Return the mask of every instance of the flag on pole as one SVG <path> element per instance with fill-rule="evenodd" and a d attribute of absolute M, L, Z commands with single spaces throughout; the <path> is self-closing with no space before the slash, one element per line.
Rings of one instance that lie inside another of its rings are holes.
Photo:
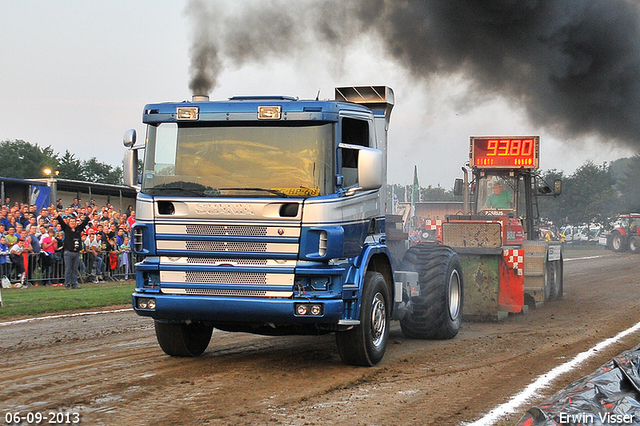
<path fill-rule="evenodd" d="M 415 206 L 415 203 L 420 201 L 420 189 L 418 180 L 417 165 L 415 165 L 414 168 L 414 173 L 413 190 L 412 205 Z"/>
<path fill-rule="evenodd" d="M 416 202 L 419 202 L 419 185 L 417 173 L 417 164 L 414 167 L 414 176 L 412 196 L 411 203 L 411 221 L 413 226 L 417 226 L 416 207 Z"/>

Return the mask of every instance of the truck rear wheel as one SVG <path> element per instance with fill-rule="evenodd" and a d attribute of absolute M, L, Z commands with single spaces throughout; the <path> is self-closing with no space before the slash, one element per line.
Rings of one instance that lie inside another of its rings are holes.
<path fill-rule="evenodd" d="M 620 232 L 614 231 L 612 234 L 611 247 L 612 251 L 616 252 L 620 252 L 625 251 L 625 249 L 622 236 Z"/>
<path fill-rule="evenodd" d="M 373 366 L 381 361 L 385 353 L 388 341 L 390 314 L 390 296 L 388 287 L 382 274 L 375 272 L 367 272 L 363 289 L 360 313 L 360 324 L 346 331 L 336 332 L 336 342 L 341 359 L 345 364 L 361 366 Z"/>
<path fill-rule="evenodd" d="M 206 349 L 210 341 L 213 330 L 213 326 L 209 326 L 202 323 L 192 323 L 188 324 L 180 323 L 170 323 L 155 321 L 155 328 L 157 340 L 163 351 L 168 355 L 182 357 L 195 357 L 201 355 Z"/>
<path fill-rule="evenodd" d="M 629 244 L 628 242 L 629 247 L 629 251 L 633 253 L 640 253 L 640 238 L 636 237 L 637 236 L 633 236 L 629 238 Z"/>
<path fill-rule="evenodd" d="M 419 284 L 420 295 L 411 298 L 408 308 L 408 312 L 400 322 L 403 334 L 407 337 L 421 339 L 451 339 L 458 334 L 461 324 L 463 301 L 463 284 L 460 260 L 458 256 L 451 248 L 444 246 L 435 246 L 417 245 L 410 248 L 404 256 L 403 263 L 406 269 L 419 273 Z"/>

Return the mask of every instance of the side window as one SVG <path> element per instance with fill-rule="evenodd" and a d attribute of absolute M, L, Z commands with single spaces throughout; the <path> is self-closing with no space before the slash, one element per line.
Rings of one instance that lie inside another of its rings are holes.
<path fill-rule="evenodd" d="M 176 146 L 178 134 L 178 127 L 176 123 L 163 123 L 157 128 L 155 148 L 155 171 L 156 175 L 172 176 L 176 174 Z"/>
<path fill-rule="evenodd" d="M 367 121 L 350 118 L 343 118 L 342 123 L 342 143 L 367 147 L 369 146 L 369 124 Z M 358 150 L 344 148 L 342 151 L 342 164 L 343 188 L 351 187 L 357 184 L 358 168 Z"/>
<path fill-rule="evenodd" d="M 344 118 L 342 122 L 342 142 L 347 144 L 364 146 L 365 147 L 369 147 L 369 124 L 367 121 L 350 118 Z"/>

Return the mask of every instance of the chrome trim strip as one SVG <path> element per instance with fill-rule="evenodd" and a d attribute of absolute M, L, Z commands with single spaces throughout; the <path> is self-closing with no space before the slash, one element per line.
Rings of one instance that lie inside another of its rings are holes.
<path fill-rule="evenodd" d="M 175 251 L 179 250 L 212 251 L 237 252 L 270 253 L 281 253 L 296 254 L 298 250 L 298 244 L 274 243 L 260 243 L 259 241 L 243 242 L 225 242 L 203 241 L 189 241 L 189 245 L 194 246 L 187 249 L 187 241 L 165 240 L 157 240 L 156 245 L 158 250 L 171 250 Z M 203 248 L 199 249 L 194 247 L 199 246 L 204 247 L 208 245 L 212 248 Z M 212 250 L 213 246 L 221 246 L 216 250 Z"/>
<path fill-rule="evenodd" d="M 285 226 L 271 226 L 257 225 L 253 223 L 239 224 L 219 223 L 193 223 L 191 224 L 156 224 L 156 234 L 163 234 L 191 235 L 214 236 L 252 236 L 275 237 L 300 237 L 300 226 L 292 227 L 288 224 Z M 200 232 L 195 232 L 198 228 Z"/>
<path fill-rule="evenodd" d="M 255 267 L 297 267 L 297 260 L 256 259 L 248 258 L 239 259 L 223 258 L 218 257 L 214 258 L 192 256 L 180 257 L 172 257 L 162 256 L 160 259 L 160 265 L 171 265 L 176 266 L 180 265 L 217 266 Z"/>
<path fill-rule="evenodd" d="M 293 291 L 255 291 L 245 290 L 223 289 L 192 289 L 170 288 L 162 288 L 161 291 L 163 294 L 182 295 L 213 296 L 240 297 L 256 297 L 279 298 L 288 298 L 293 295 Z"/>
<path fill-rule="evenodd" d="M 188 283 L 219 284 L 247 284 L 247 282 L 236 283 L 227 281 L 232 281 L 232 279 L 221 279 L 224 277 L 237 276 L 239 281 L 254 281 L 257 279 L 264 280 L 264 282 L 254 284 L 259 285 L 276 285 L 290 288 L 293 286 L 294 274 L 260 273 L 253 273 L 240 270 L 237 272 L 215 272 L 193 271 L 160 271 L 160 282 Z M 193 281 L 187 280 L 187 276 L 192 274 L 201 276 L 206 278 L 206 281 Z"/>

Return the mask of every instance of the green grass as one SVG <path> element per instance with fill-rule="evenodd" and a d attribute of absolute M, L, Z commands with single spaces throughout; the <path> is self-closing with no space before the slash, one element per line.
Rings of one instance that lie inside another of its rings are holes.
<path fill-rule="evenodd" d="M 576 244 L 564 244 L 564 258 L 567 259 L 583 257 L 592 256 L 603 255 L 611 252 L 611 250 L 605 250 L 603 246 L 598 245 Z"/>
<path fill-rule="evenodd" d="M 24 316 L 33 316 L 50 313 L 81 310 L 120 305 L 131 305 L 131 296 L 136 284 L 132 281 L 124 282 L 90 283 L 80 284 L 81 289 L 70 290 L 63 287 L 30 287 L 26 289 L 1 289 L 2 303 L 0 310 L 0 319 Z"/>

